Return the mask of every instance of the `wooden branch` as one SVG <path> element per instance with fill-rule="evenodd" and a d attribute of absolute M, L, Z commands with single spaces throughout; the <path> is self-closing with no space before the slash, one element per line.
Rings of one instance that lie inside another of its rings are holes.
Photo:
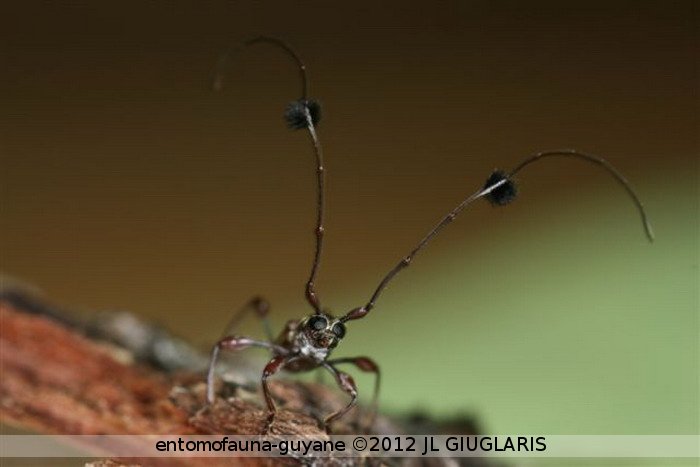
<path fill-rule="evenodd" d="M 0 367 L 2 371 L 0 386 L 0 421 L 22 429 L 49 434 L 260 434 L 267 416 L 258 393 L 259 381 L 248 379 L 237 385 L 227 385 L 227 398 L 218 398 L 212 406 L 205 405 L 205 386 L 202 371 L 187 369 L 168 371 L 157 366 L 165 366 L 148 358 L 148 364 L 134 350 L 86 336 L 90 327 L 72 319 L 56 319 L 61 315 L 24 298 L 9 298 L 0 296 Z M 271 430 L 271 434 L 326 436 L 317 420 L 347 403 L 343 393 L 322 385 L 282 380 L 271 382 L 271 389 L 280 406 L 280 411 Z M 333 427 L 338 434 L 357 432 L 356 417 L 350 416 Z M 167 459 L 167 465 L 217 465 L 213 459 Z M 405 428 L 381 416 L 377 425 L 382 433 L 402 433 Z M 276 464 L 282 461 L 250 458 L 237 463 L 248 465 Z M 162 459 L 140 459 L 140 464 L 161 465 Z"/>
<path fill-rule="evenodd" d="M 129 365 L 129 355 L 120 355 L 119 351 L 94 342 L 44 317 L 22 313 L 3 302 L 0 306 L 0 363 L 3 369 L 3 377 L 0 386 L 0 412 L 3 422 L 35 430 L 42 433 L 79 434 L 119 433 L 124 434 L 175 433 L 189 434 L 195 432 L 188 423 L 188 414 L 167 400 L 171 386 L 166 378 L 143 367 Z"/>

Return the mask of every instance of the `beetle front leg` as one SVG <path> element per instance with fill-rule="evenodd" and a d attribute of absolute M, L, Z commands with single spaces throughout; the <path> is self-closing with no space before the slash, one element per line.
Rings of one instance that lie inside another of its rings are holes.
<path fill-rule="evenodd" d="M 268 434 L 274 420 L 277 410 L 274 401 L 270 392 L 267 380 L 271 376 L 281 370 L 289 360 L 288 356 L 282 355 L 275 357 L 271 360 L 268 363 L 264 368 L 261 380 L 264 396 L 268 407 L 269 413 L 263 433 L 264 435 Z"/>
<path fill-rule="evenodd" d="M 350 395 L 351 399 L 349 403 L 342 409 L 328 416 L 323 422 L 325 430 L 329 434 L 331 433 L 330 424 L 334 421 L 340 418 L 356 405 L 357 401 L 357 390 L 356 385 L 352 377 L 348 374 L 338 370 L 329 363 L 324 363 L 323 366 L 333 374 L 339 387 L 345 392 Z"/>

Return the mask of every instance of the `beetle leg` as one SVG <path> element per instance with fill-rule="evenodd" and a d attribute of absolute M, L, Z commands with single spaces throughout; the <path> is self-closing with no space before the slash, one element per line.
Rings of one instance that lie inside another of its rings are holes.
<path fill-rule="evenodd" d="M 365 431 L 369 433 L 375 422 L 378 411 L 378 397 L 380 388 L 381 374 L 379 367 L 374 360 L 365 356 L 360 357 L 344 358 L 327 361 L 332 365 L 344 363 L 349 363 L 354 365 L 363 372 L 367 372 L 374 373 L 375 377 L 373 394 L 370 409 L 370 414 Z"/>
<path fill-rule="evenodd" d="M 261 380 L 265 399 L 268 407 L 269 413 L 263 433 L 265 435 L 268 433 L 274 420 L 277 410 L 268 385 L 268 378 L 282 369 L 289 360 L 288 356 L 284 355 L 279 355 L 270 360 L 264 369 Z"/>
<path fill-rule="evenodd" d="M 279 354 L 286 355 L 287 350 L 274 344 L 239 336 L 229 336 L 222 339 L 215 344 L 211 353 L 209 366 L 207 376 L 207 401 L 210 405 L 215 399 L 214 388 L 215 368 L 221 350 L 231 350 L 236 351 L 251 347 L 261 347 L 269 349 Z"/>
<path fill-rule="evenodd" d="M 327 433 L 331 434 L 330 424 L 344 415 L 357 404 L 357 390 L 356 385 L 352 377 L 346 373 L 338 370 L 329 363 L 324 363 L 323 366 L 333 374 L 339 387 L 345 392 L 350 395 L 351 399 L 349 403 L 345 407 L 338 411 L 333 413 L 326 418 L 323 423 Z"/>
<path fill-rule="evenodd" d="M 269 341 L 273 341 L 274 338 L 268 316 L 270 308 L 270 304 L 263 298 L 259 296 L 255 296 L 249 301 L 234 313 L 226 327 L 223 336 L 227 336 L 231 335 L 240 322 L 247 313 L 251 311 L 254 311 L 257 317 L 261 320 L 266 336 Z"/>

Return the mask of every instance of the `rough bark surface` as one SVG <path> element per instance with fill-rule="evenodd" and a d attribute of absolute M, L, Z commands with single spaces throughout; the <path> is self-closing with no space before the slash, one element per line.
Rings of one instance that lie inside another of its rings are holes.
<path fill-rule="evenodd" d="M 201 368 L 193 369 L 169 367 L 173 354 L 154 358 L 145 343 L 169 339 L 163 332 L 130 317 L 129 326 L 136 326 L 144 337 L 143 342 L 117 345 L 119 333 L 81 322 L 38 301 L 14 294 L 0 295 L 0 367 L 2 371 L 0 386 L 0 419 L 4 424 L 39 433 L 56 434 L 260 434 L 267 414 L 261 403 L 258 380 L 219 387 L 219 393 L 226 392 L 212 406 L 204 405 L 205 389 Z M 347 403 L 344 394 L 322 385 L 281 380 L 270 383 L 280 410 L 270 434 L 307 435 L 326 436 L 320 427 L 317 420 Z M 91 465 L 111 466 L 124 465 L 224 465 L 216 459 L 130 459 L 100 461 Z M 400 425 L 384 417 L 380 417 L 374 431 L 389 433 L 416 432 L 421 428 L 442 431 L 425 418 L 413 420 L 424 424 Z M 362 413 L 361 408 L 333 426 L 336 433 L 357 433 Z M 170 346 L 177 355 L 189 352 L 191 366 L 201 366 L 201 357 L 196 350 L 183 348 L 182 342 L 172 338 L 176 345 Z M 289 462 L 282 459 L 236 459 L 236 465 L 274 465 Z M 474 434 L 472 425 L 461 423 L 461 434 Z M 327 465 L 346 463 L 340 460 L 325 460 Z"/>

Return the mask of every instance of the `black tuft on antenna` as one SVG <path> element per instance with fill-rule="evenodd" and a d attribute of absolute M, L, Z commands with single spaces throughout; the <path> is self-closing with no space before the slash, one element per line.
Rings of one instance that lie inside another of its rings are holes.
<path fill-rule="evenodd" d="M 490 203 L 496 206 L 501 206 L 509 204 L 517 197 L 518 191 L 514 181 L 503 171 L 495 170 L 488 178 L 483 188 L 486 189 L 495 184 L 503 180 L 507 180 L 507 181 L 490 192 L 484 196 Z"/>
<path fill-rule="evenodd" d="M 289 103 L 285 109 L 284 118 L 289 128 L 295 130 L 308 128 L 307 113 L 307 108 L 313 125 L 317 126 L 321 118 L 321 106 L 319 102 L 313 99 L 299 99 Z"/>

